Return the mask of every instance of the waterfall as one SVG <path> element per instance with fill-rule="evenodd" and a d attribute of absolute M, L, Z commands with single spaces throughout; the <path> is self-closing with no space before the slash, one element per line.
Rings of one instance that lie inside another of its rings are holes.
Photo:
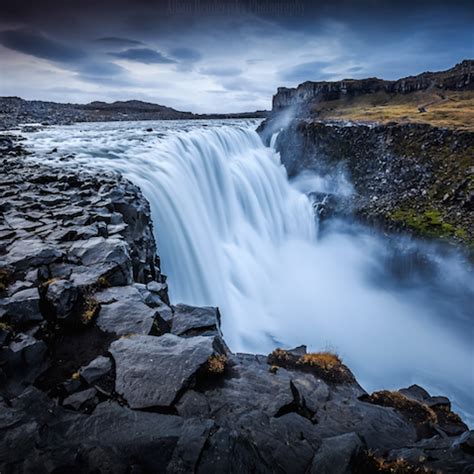
<path fill-rule="evenodd" d="M 472 375 L 472 278 L 461 262 L 413 240 L 408 247 L 399 239 L 386 240 L 373 230 L 362 228 L 353 222 L 330 220 L 321 236 L 312 206 L 306 194 L 311 191 L 349 195 L 353 188 L 345 178 L 316 176 L 307 173 L 290 182 L 275 149 L 264 146 L 255 130 L 255 122 L 154 122 L 152 134 L 145 131 L 149 124 L 138 123 L 78 124 L 68 127 L 51 127 L 30 136 L 28 143 L 42 158 L 63 166 L 97 166 L 118 171 L 140 186 L 151 205 L 155 233 L 163 272 L 167 274 L 172 304 L 217 305 L 221 310 L 224 336 L 232 351 L 267 353 L 275 348 L 307 344 L 310 350 L 332 349 L 340 354 L 366 389 L 397 388 L 415 383 L 425 386 L 433 393 L 448 395 L 457 409 L 472 423 L 473 392 Z M 390 272 L 390 266 L 410 259 L 410 248 L 425 255 L 434 271 L 430 277 L 417 272 L 399 285 Z M 70 161 L 60 161 L 61 153 L 49 153 L 55 146 L 75 155 Z M 401 257 L 393 253 L 396 245 L 403 249 Z"/>
<path fill-rule="evenodd" d="M 270 292 L 274 275 L 267 273 L 282 246 L 295 239 L 315 243 L 316 223 L 312 206 L 306 195 L 292 188 L 277 153 L 271 148 L 265 147 L 254 130 L 240 127 L 222 127 L 213 129 L 196 129 L 186 134 L 172 136 L 147 154 L 142 163 L 135 163 L 132 171 L 128 169 L 127 174 L 143 188 L 151 204 L 159 252 L 164 272 L 169 276 L 170 299 L 197 305 L 217 305 L 223 314 L 223 331 L 230 346 L 236 349 L 258 350 L 268 345 L 263 340 L 271 334 L 272 322 L 264 296 Z"/>

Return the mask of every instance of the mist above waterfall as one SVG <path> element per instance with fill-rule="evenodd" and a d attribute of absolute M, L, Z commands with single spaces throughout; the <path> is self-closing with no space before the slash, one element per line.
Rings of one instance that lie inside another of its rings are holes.
<path fill-rule="evenodd" d="M 469 306 L 474 295 L 472 276 L 455 253 L 409 239 L 382 237 L 372 230 L 348 221 L 329 220 L 322 233 L 308 193 L 314 191 L 349 195 L 353 190 L 345 175 L 323 176 L 306 174 L 289 181 L 277 153 L 264 145 L 255 131 L 256 122 L 149 123 L 155 132 L 147 134 L 140 123 L 102 124 L 84 124 L 46 129 L 35 134 L 30 143 L 36 150 L 46 152 L 67 142 L 67 150 L 76 153 L 69 163 L 100 166 L 119 171 L 139 185 L 150 202 L 162 268 L 167 275 L 172 302 L 220 306 L 224 335 L 232 350 L 266 353 L 278 346 L 288 347 L 306 343 L 310 350 L 330 349 L 339 353 L 367 390 L 405 386 L 415 382 L 424 385 L 433 392 L 448 395 L 456 408 L 472 418 L 473 394 L 472 316 Z M 59 158 L 52 154 L 46 158 L 54 162 Z"/>

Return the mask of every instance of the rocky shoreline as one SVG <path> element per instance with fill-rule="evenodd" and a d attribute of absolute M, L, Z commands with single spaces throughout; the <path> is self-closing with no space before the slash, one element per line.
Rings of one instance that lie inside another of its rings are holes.
<path fill-rule="evenodd" d="M 50 167 L 28 157 L 20 146 L 8 137 L 1 140 L 0 204 L 0 343 L 0 469 L 2 473 L 101 472 L 127 473 L 154 472 L 281 472 L 310 473 L 431 472 L 471 472 L 474 468 L 474 434 L 452 410 L 448 398 L 431 395 L 417 385 L 395 392 L 366 393 L 338 357 L 328 353 L 308 354 L 304 346 L 290 350 L 275 350 L 270 356 L 231 353 L 220 331 L 219 309 L 170 305 L 165 277 L 161 273 L 153 235 L 149 206 L 138 188 L 117 174 Z"/>
<path fill-rule="evenodd" d="M 259 111 L 239 113 L 219 114 L 197 114 L 190 112 L 179 111 L 165 106 L 136 100 L 120 101 L 109 103 L 99 101 L 83 104 L 60 103 L 34 100 L 27 100 L 17 97 L 0 97 L 0 130 L 10 130 L 21 125 L 29 128 L 28 124 L 39 125 L 66 125 L 78 122 L 139 121 L 162 120 L 184 120 L 242 118 L 262 118 L 268 115 L 267 111 Z"/>

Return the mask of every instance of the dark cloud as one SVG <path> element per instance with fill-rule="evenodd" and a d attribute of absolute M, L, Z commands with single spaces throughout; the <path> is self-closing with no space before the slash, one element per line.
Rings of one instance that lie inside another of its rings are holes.
<path fill-rule="evenodd" d="M 288 69 L 282 72 L 281 77 L 283 81 L 294 83 L 300 83 L 308 80 L 319 81 L 327 79 L 335 75 L 331 73 L 323 72 L 322 73 L 322 69 L 332 64 L 328 62 L 314 61 L 310 62 L 303 63 Z"/>
<path fill-rule="evenodd" d="M 44 59 L 61 62 L 72 62 L 84 58 L 86 55 L 82 50 L 69 46 L 47 37 L 42 33 L 25 29 L 18 29 L 16 30 L 8 30 L 0 32 L 0 44 L 10 49 Z"/>
<path fill-rule="evenodd" d="M 198 51 L 194 49 L 188 48 L 174 48 L 169 51 L 169 53 L 172 57 L 180 60 L 190 62 L 194 62 L 198 61 L 202 59 L 202 54 Z"/>
<path fill-rule="evenodd" d="M 130 39 L 126 38 L 114 37 L 102 37 L 104 38 L 99 38 L 94 41 L 100 44 L 103 44 L 109 47 L 127 47 L 140 46 L 144 44 L 140 41 Z"/>
<path fill-rule="evenodd" d="M 87 76 L 92 77 L 108 77 L 121 75 L 125 72 L 124 68 L 116 64 L 110 62 L 96 61 L 86 61 L 88 62 L 78 63 L 77 68 L 80 73 Z"/>
<path fill-rule="evenodd" d="M 126 50 L 118 52 L 113 52 L 107 53 L 111 56 L 121 59 L 138 62 L 146 64 L 166 64 L 177 62 L 172 59 L 168 58 L 161 53 L 157 51 L 147 48 L 131 48 Z"/>
<path fill-rule="evenodd" d="M 205 68 L 201 68 L 199 72 L 202 74 L 206 75 L 217 76 L 236 76 L 240 74 L 241 74 L 242 70 L 238 68 L 234 67 L 209 67 Z"/>
<path fill-rule="evenodd" d="M 21 53 L 38 57 L 60 66 L 46 71 L 51 78 L 58 77 L 58 83 L 42 85 L 42 90 L 61 84 L 67 101 L 67 88 L 80 89 L 81 81 L 96 84 L 97 98 L 119 98 L 123 95 L 156 94 L 156 84 L 149 76 L 127 73 L 132 64 L 113 64 L 121 59 L 150 65 L 150 73 L 161 64 L 171 64 L 160 80 L 166 99 L 164 104 L 201 111 L 228 111 L 240 109 L 239 100 L 250 100 L 244 93 L 256 94 L 256 108 L 270 107 L 271 96 L 279 85 L 296 85 L 307 80 L 326 80 L 375 76 L 393 79 L 428 70 L 447 69 L 464 58 L 472 56 L 474 11 L 472 0 L 291 0 L 1 0 L 0 27 L 0 44 L 13 51 L 0 50 L 7 67 L 1 70 L 0 90 L 14 91 L 20 81 L 31 97 L 40 93 L 36 82 L 45 77 L 45 64 L 27 60 Z M 210 81 L 214 88 L 224 90 L 209 92 Z"/>

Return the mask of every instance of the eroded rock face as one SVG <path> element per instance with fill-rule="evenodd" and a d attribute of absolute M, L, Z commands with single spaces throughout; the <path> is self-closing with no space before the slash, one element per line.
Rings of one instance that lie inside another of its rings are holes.
<path fill-rule="evenodd" d="M 220 315 L 217 308 L 200 308 L 179 304 L 170 307 L 165 283 L 156 260 L 148 206 L 136 188 L 116 175 L 91 174 L 41 166 L 16 157 L 22 150 L 15 148 L 0 166 L 0 193 L 5 202 L 0 203 L 0 358 L 0 472 L 97 472 L 240 473 L 377 472 L 374 466 L 404 458 L 404 467 L 470 473 L 474 468 L 473 434 L 453 412 L 446 397 L 434 397 L 417 385 L 394 393 L 367 395 L 341 361 L 329 370 L 303 364 L 317 360 L 303 346 L 267 356 L 230 353 L 220 333 Z"/>

